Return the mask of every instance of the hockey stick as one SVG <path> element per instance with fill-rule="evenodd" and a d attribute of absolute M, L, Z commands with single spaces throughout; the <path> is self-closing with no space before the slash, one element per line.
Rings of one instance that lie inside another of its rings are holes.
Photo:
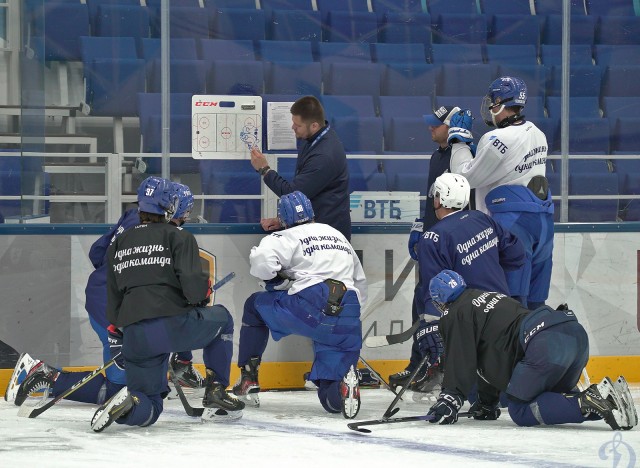
<path fill-rule="evenodd" d="M 170 366 L 168 367 L 169 377 L 175 388 L 177 392 L 181 402 L 188 416 L 195 417 L 201 417 L 204 412 L 204 408 L 197 408 L 190 405 L 179 382 Z"/>
<path fill-rule="evenodd" d="M 374 370 L 372 366 L 363 358 L 360 356 L 359 358 L 360 360 L 376 379 L 378 379 L 384 387 L 390 391 L 395 395 L 397 395 L 397 392 L 392 388 L 391 387 L 388 382 L 386 382 L 382 376 Z"/>
<path fill-rule="evenodd" d="M 212 290 L 215 291 L 219 289 L 236 276 L 235 272 L 231 272 L 212 286 Z"/>
<path fill-rule="evenodd" d="M 375 347 L 381 347 L 401 343 L 406 341 L 411 338 L 420 325 L 420 320 L 417 320 L 409 329 L 400 333 L 380 336 L 375 336 L 369 337 L 365 339 L 365 345 L 370 348 Z"/>
<path fill-rule="evenodd" d="M 33 407 L 22 405 L 19 410 L 18 415 L 24 417 L 35 418 L 50 408 L 61 400 L 65 398 L 91 380 L 103 371 L 115 363 L 115 359 L 119 358 L 121 353 L 118 353 L 115 357 L 100 366 L 60 394 L 52 399 L 52 400 L 41 406 L 37 406 Z"/>
<path fill-rule="evenodd" d="M 430 421 L 434 419 L 434 415 L 419 415 L 417 416 L 411 416 L 388 419 L 381 419 L 364 421 L 347 424 L 347 427 L 352 430 L 363 433 L 371 433 L 371 430 L 362 427 L 365 426 L 400 423 L 416 421 Z M 458 413 L 458 417 L 471 417 L 473 413 L 467 412 Z"/>
<path fill-rule="evenodd" d="M 409 385 L 424 366 L 429 364 L 428 362 L 430 355 L 428 354 L 424 356 L 416 367 L 416 368 L 407 379 L 401 390 L 396 394 L 396 396 L 383 415 L 383 419 L 388 419 L 398 412 L 400 408 L 394 408 L 397 403 L 408 387 Z"/>

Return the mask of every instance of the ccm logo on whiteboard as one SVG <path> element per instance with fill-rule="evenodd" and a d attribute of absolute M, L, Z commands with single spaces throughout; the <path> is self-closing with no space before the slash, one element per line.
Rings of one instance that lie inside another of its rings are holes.
<path fill-rule="evenodd" d="M 199 101 L 195 103 L 196 108 L 197 107 L 216 107 L 218 104 L 218 102 L 208 101 Z"/>

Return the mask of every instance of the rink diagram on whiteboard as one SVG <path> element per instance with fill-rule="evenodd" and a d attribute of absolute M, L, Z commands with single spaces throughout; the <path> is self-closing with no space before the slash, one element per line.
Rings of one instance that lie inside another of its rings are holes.
<path fill-rule="evenodd" d="M 199 159 L 210 158 L 248 158 L 251 149 L 255 147 L 262 150 L 262 113 L 261 98 L 253 96 L 194 96 L 192 103 L 193 112 L 192 117 L 192 156 Z"/>

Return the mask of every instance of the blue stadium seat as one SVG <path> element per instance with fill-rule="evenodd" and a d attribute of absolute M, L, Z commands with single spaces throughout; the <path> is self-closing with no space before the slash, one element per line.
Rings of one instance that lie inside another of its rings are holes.
<path fill-rule="evenodd" d="M 619 195 L 619 186 L 617 174 L 612 173 L 582 173 L 578 172 L 569 174 L 569 193 L 572 195 Z M 569 200 L 569 222 L 616 222 L 618 213 L 618 199 L 615 198 L 610 200 Z"/>
<path fill-rule="evenodd" d="M 204 0 L 204 7 L 210 9 L 219 8 L 228 9 L 226 8 L 243 9 L 256 9 L 256 4 L 255 0 Z"/>
<path fill-rule="evenodd" d="M 245 88 L 254 90 L 259 95 L 263 93 L 264 85 L 264 71 L 262 62 L 258 61 L 234 60 L 214 60 L 211 64 L 208 70 L 206 89 L 208 94 L 216 94 L 223 95 L 230 94 L 231 90 L 240 86 Z"/>
<path fill-rule="evenodd" d="M 253 61 L 256 59 L 253 42 L 249 40 L 236 40 L 214 39 L 202 39 L 198 41 L 198 57 L 205 61 L 206 63 L 210 63 L 215 60 L 233 60 L 240 61 L 244 60 Z"/>
<path fill-rule="evenodd" d="M 545 134 L 547 140 L 548 150 L 548 154 L 558 154 L 560 149 L 559 140 L 560 122 L 558 118 L 538 118 L 530 120 Z M 525 107 L 525 116 L 527 116 L 527 107 Z"/>
<path fill-rule="evenodd" d="M 211 38 L 221 39 L 236 40 L 241 39 L 257 41 L 266 39 L 266 19 L 265 12 L 261 10 L 255 10 L 236 8 L 228 9 L 209 9 L 211 18 Z"/>
<path fill-rule="evenodd" d="M 172 114 L 170 117 L 170 151 L 173 153 L 191 153 L 192 149 L 192 113 L 187 114 Z M 161 152 L 162 132 L 161 115 L 150 115 L 148 125 L 148 133 L 143 136 L 143 142 L 142 153 L 157 153 Z M 198 161 L 188 158 L 172 158 L 171 163 L 171 172 L 188 173 L 199 172 L 199 168 Z M 149 172 L 159 172 L 159 167 L 155 170 L 155 164 L 148 164 Z M 160 160 L 156 158 L 152 158 L 157 161 L 160 166 Z"/>
<path fill-rule="evenodd" d="M 381 160 L 348 158 L 347 162 L 349 173 L 349 192 L 358 191 L 387 191 L 386 175 L 384 173 L 384 168 Z"/>
<path fill-rule="evenodd" d="M 547 92 L 547 87 L 551 69 L 543 65 L 526 66 L 516 65 L 500 64 L 499 69 L 499 76 L 514 76 L 523 79 L 526 83 L 529 96 L 540 96 L 545 97 Z M 488 88 L 490 83 L 486 83 Z"/>
<path fill-rule="evenodd" d="M 356 62 L 334 62 L 329 65 L 326 77 L 324 80 L 324 94 L 343 95 L 368 95 L 372 96 L 376 99 L 380 95 L 381 83 L 381 69 L 380 65 L 376 63 Z"/>
<path fill-rule="evenodd" d="M 371 0 L 372 11 L 378 13 L 383 14 L 387 12 L 410 13 L 426 13 L 427 11 L 423 8 L 424 2 L 421 0 Z"/>
<path fill-rule="evenodd" d="M 80 37 L 85 85 L 85 101 L 91 108 L 91 114 L 116 117 L 131 116 L 137 115 L 136 97 L 138 92 L 145 92 L 145 61 L 137 58 L 134 37 Z"/>
<path fill-rule="evenodd" d="M 96 28 L 93 35 L 98 36 L 125 36 L 139 38 L 148 38 L 150 33 L 149 18 L 148 8 L 137 5 L 121 5 L 106 4 L 99 5 L 97 19 Z"/>
<path fill-rule="evenodd" d="M 178 38 L 174 39 L 170 39 L 170 56 L 171 60 L 175 59 L 190 60 L 194 60 L 198 59 L 195 39 L 191 38 Z M 161 58 L 161 43 L 159 38 L 143 38 L 141 41 L 141 49 L 140 58 L 142 58 L 149 63 Z"/>
<path fill-rule="evenodd" d="M 640 17 L 632 16 L 601 16 L 596 26 L 595 41 L 596 44 L 635 45 L 640 45 Z"/>
<path fill-rule="evenodd" d="M 570 40 L 571 44 L 586 44 L 593 45 L 595 41 L 595 36 L 596 18 L 592 16 L 572 16 L 570 21 Z M 562 44 L 563 21 L 561 15 L 549 15 L 546 18 L 542 34 L 542 44 Z"/>
<path fill-rule="evenodd" d="M 388 96 L 434 96 L 441 71 L 441 67 L 430 64 L 406 64 L 402 65 L 392 64 L 385 67 L 382 74 L 381 94 Z"/>
<path fill-rule="evenodd" d="M 330 35 L 328 28 L 329 15 L 332 11 L 359 12 L 369 12 L 368 0 L 316 0 L 317 8 L 321 15 L 322 33 L 324 38 L 328 38 Z"/>
<path fill-rule="evenodd" d="M 526 119 L 535 122 L 546 117 L 545 110 L 545 105 L 544 98 L 540 96 L 530 96 L 527 98 L 527 102 L 523 112 Z"/>
<path fill-rule="evenodd" d="M 205 94 L 206 90 L 206 83 L 207 69 L 204 60 L 193 60 L 171 59 L 169 64 L 170 72 L 170 93 L 179 93 Z M 161 91 L 161 60 L 155 59 L 148 68 L 147 75 L 147 91 L 153 93 L 157 93 Z"/>
<path fill-rule="evenodd" d="M 385 152 L 392 152 L 406 154 L 423 154 L 432 152 L 434 144 L 423 117 L 391 117 L 389 123 L 385 128 L 384 136 Z"/>
<path fill-rule="evenodd" d="M 628 66 L 609 66 L 606 70 L 602 85 L 602 97 L 617 96 L 640 96 L 640 66 L 633 64 Z"/>
<path fill-rule="evenodd" d="M 537 51 L 535 45 L 505 45 L 487 44 L 485 48 L 487 61 L 489 63 L 500 64 L 519 65 L 534 66 L 538 64 Z"/>
<path fill-rule="evenodd" d="M 313 56 L 311 43 L 307 41 L 284 41 L 262 40 L 258 42 L 258 55 L 260 59 L 264 61 L 281 62 L 287 61 L 300 62 L 313 62 Z"/>
<path fill-rule="evenodd" d="M 270 20 L 267 16 L 267 28 L 266 33 L 268 39 L 279 41 L 322 41 L 322 23 L 320 13 L 316 11 L 298 10 L 272 10 Z"/>
<path fill-rule="evenodd" d="M 454 13 L 466 15 L 480 14 L 476 0 L 427 0 L 427 6 L 428 12 L 435 18 L 437 15 Z"/>
<path fill-rule="evenodd" d="M 605 2 L 598 0 L 586 0 L 587 14 L 597 16 L 635 16 L 634 3 L 629 0 L 609 0 Z"/>
<path fill-rule="evenodd" d="M 197 6 L 180 6 L 172 3 L 170 10 L 169 20 L 170 26 L 170 34 L 171 38 L 209 38 L 209 16 L 207 10 L 201 8 Z M 160 37 L 160 7 L 149 6 L 151 37 Z"/>
<path fill-rule="evenodd" d="M 617 96 L 615 97 L 610 97 L 604 96 L 602 101 L 604 117 L 611 118 L 620 118 L 624 119 L 633 118 L 640 118 L 640 96 L 622 97 Z"/>
<path fill-rule="evenodd" d="M 440 14 L 436 16 L 432 12 L 432 18 L 435 18 L 433 29 L 433 42 L 440 44 L 487 44 L 488 30 L 487 19 L 485 15 L 452 13 Z"/>
<path fill-rule="evenodd" d="M 323 38 L 324 41 L 337 42 L 363 42 L 368 43 L 377 42 L 377 18 L 375 13 L 356 11 L 351 12 L 347 11 L 331 11 L 328 15 L 323 30 L 329 35 Z"/>
<path fill-rule="evenodd" d="M 287 94 L 310 95 L 319 95 L 322 88 L 322 76 L 320 63 L 316 62 L 296 62 L 289 61 L 285 62 L 264 62 L 265 90 L 266 94 Z"/>
<path fill-rule="evenodd" d="M 570 47 L 570 66 L 589 66 L 593 65 L 592 49 L 590 45 L 584 44 L 575 44 Z M 561 66 L 563 59 L 562 45 L 554 45 L 542 44 L 541 46 L 540 55 L 542 64 L 549 66 Z"/>
<path fill-rule="evenodd" d="M 321 42 L 317 44 L 316 58 L 323 63 L 330 63 L 336 61 L 346 62 L 357 61 L 371 62 L 372 61 L 370 45 L 367 43 L 325 42 Z"/>
<path fill-rule="evenodd" d="M 391 118 L 396 117 L 410 117 L 423 119 L 423 115 L 427 115 L 433 112 L 432 98 L 426 96 L 380 96 L 380 115 L 383 120 L 383 125 L 386 132 L 390 124 Z M 423 123 L 426 129 L 426 123 Z"/>
<path fill-rule="evenodd" d="M 611 137 L 611 148 L 613 154 L 640 154 L 640 133 L 638 130 L 640 123 L 640 117 L 625 117 L 623 118 L 614 118 L 610 119 Z M 640 161 L 632 161 L 636 166 L 636 171 L 640 172 Z"/>
<path fill-rule="evenodd" d="M 320 99 L 325 111 L 325 116 L 327 120 L 338 117 L 376 117 L 374 101 L 371 96 L 363 95 L 322 95 Z"/>
<path fill-rule="evenodd" d="M 342 142 L 347 153 L 358 153 L 375 154 L 382 153 L 383 149 L 383 136 L 382 121 L 380 117 L 346 117 L 331 117 L 331 124 Z"/>
<path fill-rule="evenodd" d="M 503 0 L 481 0 L 481 13 L 489 15 L 501 14 L 520 15 L 528 15 L 532 14 L 529 0 L 513 0 L 506 2 Z"/>
<path fill-rule="evenodd" d="M 488 90 L 488 85 L 496 79 L 497 75 L 497 66 L 492 64 L 461 64 L 447 63 L 442 66 L 442 72 L 440 76 L 440 80 L 437 86 L 437 96 L 484 96 Z"/>
<path fill-rule="evenodd" d="M 313 5 L 311 0 L 260 0 L 261 9 L 266 11 L 279 10 L 290 10 L 309 11 L 313 11 Z"/>
<path fill-rule="evenodd" d="M 387 158 L 382 161 L 384 171 L 387 176 L 387 182 L 390 191 L 416 191 L 420 192 L 421 196 L 426 196 L 428 189 L 427 185 L 429 170 L 429 160 L 425 159 L 393 159 Z"/>
<path fill-rule="evenodd" d="M 431 51 L 431 63 L 439 65 L 446 63 L 467 64 L 480 64 L 484 63 L 483 60 L 482 44 L 441 44 L 433 43 Z"/>
<path fill-rule="evenodd" d="M 569 98 L 569 112 L 570 118 L 578 117 L 585 118 L 600 118 L 602 117 L 600 109 L 599 98 L 596 96 L 585 96 L 573 97 L 573 96 Z M 549 117 L 560 118 L 561 116 L 561 103 L 562 97 L 558 96 L 551 96 L 547 98 L 547 108 Z"/>
<path fill-rule="evenodd" d="M 617 66 L 640 63 L 640 48 L 636 45 L 613 45 L 609 44 L 605 45 L 601 44 L 594 45 L 594 56 L 596 64 L 604 67 Z"/>
<path fill-rule="evenodd" d="M 538 16 L 513 15 L 499 14 L 492 17 L 489 35 L 489 43 L 494 44 L 518 44 L 516 45 L 526 44 L 535 45 L 537 50 L 539 50 L 541 30 L 541 20 Z"/>
<path fill-rule="evenodd" d="M 395 43 L 370 43 L 371 50 L 371 54 L 373 61 L 386 64 L 397 63 L 401 64 L 406 63 L 426 63 L 425 46 L 420 43 L 405 43 L 401 44 Z"/>
<path fill-rule="evenodd" d="M 562 15 L 563 11 L 563 3 L 556 0 L 535 0 L 535 15 Z M 586 14 L 584 0 L 570 0 L 570 9 L 573 21 L 574 17 L 583 16 Z"/>
<path fill-rule="evenodd" d="M 28 24 L 26 34 L 29 38 L 29 46 L 33 49 L 35 58 L 46 62 L 55 61 L 81 61 L 81 52 L 78 37 L 83 36 L 90 36 L 89 12 L 87 6 L 82 4 L 60 3 L 51 2 L 38 7 L 32 4 L 30 13 L 25 13 Z"/>
<path fill-rule="evenodd" d="M 430 47 L 432 43 L 432 32 L 431 17 L 429 14 L 416 12 L 410 13 L 387 11 L 378 19 L 379 24 L 378 37 L 379 42 L 390 43 L 421 43 L 426 47 Z"/>
<path fill-rule="evenodd" d="M 610 131 L 608 119 L 596 118 L 591 119 L 587 118 L 578 118 L 572 117 L 569 122 L 569 151 L 574 154 L 610 154 Z"/>
<path fill-rule="evenodd" d="M 139 0 L 86 0 L 85 2 L 88 8 L 89 14 L 89 19 L 93 35 L 96 35 L 99 11 L 100 6 L 105 5 L 119 5 L 140 6 L 141 4 Z M 46 1 L 41 3 L 47 3 Z"/>
<path fill-rule="evenodd" d="M 621 195 L 640 195 L 640 161 L 637 159 L 614 159 L 613 161 L 616 173 L 618 177 L 619 187 Z M 627 221 L 640 221 L 640 200 L 619 199 L 619 215 L 622 220 Z M 638 149 L 633 153 L 638 155 Z M 635 122 L 636 128 L 639 122 Z M 640 143 L 636 141 L 636 145 Z"/>
<path fill-rule="evenodd" d="M 603 67 L 591 65 L 585 66 L 576 66 L 571 66 L 570 81 L 570 91 L 572 97 L 585 96 L 600 96 L 604 84 L 603 79 L 604 71 Z M 555 66 L 551 68 L 550 78 L 547 89 L 548 95 L 555 96 L 561 96 L 562 69 L 561 66 Z"/>

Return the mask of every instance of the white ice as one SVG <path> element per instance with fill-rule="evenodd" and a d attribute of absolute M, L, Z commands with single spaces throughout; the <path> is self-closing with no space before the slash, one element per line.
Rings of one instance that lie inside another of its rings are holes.
<path fill-rule="evenodd" d="M 291 392 L 262 392 L 260 408 L 245 408 L 243 419 L 230 423 L 205 423 L 187 416 L 178 400 L 165 401 L 165 410 L 156 424 L 148 428 L 129 427 L 113 424 L 101 433 L 92 432 L 89 422 L 95 410 L 95 406 L 63 401 L 33 420 L 19 417 L 13 404 L 0 399 L 0 467 L 26 466 L 45 467 L 140 467 L 242 466 L 253 467 L 278 466 L 310 466 L 324 468 L 394 466 L 405 467 L 486 466 L 579 467 L 631 467 L 637 465 L 640 455 L 640 428 L 615 433 L 603 421 L 547 427 L 523 428 L 515 426 L 505 411 L 498 421 L 479 421 L 463 418 L 451 426 L 440 426 L 423 421 L 371 427 L 371 434 L 363 434 L 347 429 L 347 421 L 340 415 L 329 415 L 323 411 L 314 393 L 309 391 Z M 393 394 L 383 389 L 362 389 L 362 409 L 354 421 L 380 418 L 393 399 Z M 413 401 L 407 391 L 396 416 L 424 415 L 429 405 Z M 637 410 L 640 397 L 640 388 L 634 385 L 633 392 Z"/>

